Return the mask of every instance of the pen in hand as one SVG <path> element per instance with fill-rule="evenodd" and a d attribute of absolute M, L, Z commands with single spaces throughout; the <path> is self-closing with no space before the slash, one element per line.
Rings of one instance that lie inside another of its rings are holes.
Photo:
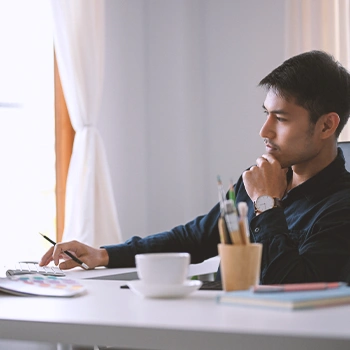
<path fill-rule="evenodd" d="M 83 262 L 78 258 L 68 251 L 66 250 L 63 252 L 82 267 L 87 270 L 88 268 L 89 270 L 89 266 Z M 45 235 L 39 232 L 39 234 L 43 236 L 44 240 L 45 239 L 54 245 L 56 245 L 56 242 L 55 242 Z"/>

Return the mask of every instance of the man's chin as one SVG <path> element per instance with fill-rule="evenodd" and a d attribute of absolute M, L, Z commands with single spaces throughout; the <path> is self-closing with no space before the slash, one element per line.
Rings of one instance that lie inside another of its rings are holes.
<path fill-rule="evenodd" d="M 290 163 L 280 159 L 279 157 L 275 157 L 276 159 L 280 164 L 282 169 L 286 169 L 290 168 L 291 164 Z"/>
<path fill-rule="evenodd" d="M 287 170 L 291 168 L 292 166 L 292 164 L 283 162 L 280 162 L 282 170 L 283 169 L 287 169 Z"/>

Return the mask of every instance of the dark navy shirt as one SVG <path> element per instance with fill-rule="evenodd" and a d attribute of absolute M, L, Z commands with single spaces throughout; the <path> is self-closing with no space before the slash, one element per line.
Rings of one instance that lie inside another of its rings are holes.
<path fill-rule="evenodd" d="M 253 204 L 247 194 L 241 176 L 235 186 L 237 203 L 241 201 L 247 202 L 249 208 L 248 217 L 252 242 L 259 242 L 263 244 L 263 251 L 260 283 L 265 284 L 328 281 L 336 281 L 345 280 L 350 272 L 350 173 L 345 170 L 343 152 L 338 148 L 338 155 L 332 163 L 310 179 L 289 191 L 282 200 L 282 208 L 276 208 L 268 210 L 256 216 L 254 212 Z M 108 267 L 128 267 L 135 266 L 135 255 L 140 253 L 155 252 L 190 252 L 192 263 L 198 263 L 218 254 L 217 246 L 219 242 L 218 221 L 220 214 L 219 203 L 206 215 L 200 216 L 187 224 L 178 226 L 169 231 L 148 236 L 144 238 L 134 237 L 122 244 L 106 246 L 109 257 Z"/>

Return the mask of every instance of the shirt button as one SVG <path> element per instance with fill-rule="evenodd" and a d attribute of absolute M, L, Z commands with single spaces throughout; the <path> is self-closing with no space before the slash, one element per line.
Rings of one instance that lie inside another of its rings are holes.
<path fill-rule="evenodd" d="M 260 230 L 259 226 L 258 228 L 257 226 L 254 231 L 256 233 L 258 233 Z"/>

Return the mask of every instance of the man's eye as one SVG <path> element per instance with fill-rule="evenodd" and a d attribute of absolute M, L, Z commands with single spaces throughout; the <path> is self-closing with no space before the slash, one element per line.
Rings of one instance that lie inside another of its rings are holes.
<path fill-rule="evenodd" d="M 281 122 L 284 122 L 285 120 L 285 119 L 280 117 L 276 117 L 277 120 Z"/>

